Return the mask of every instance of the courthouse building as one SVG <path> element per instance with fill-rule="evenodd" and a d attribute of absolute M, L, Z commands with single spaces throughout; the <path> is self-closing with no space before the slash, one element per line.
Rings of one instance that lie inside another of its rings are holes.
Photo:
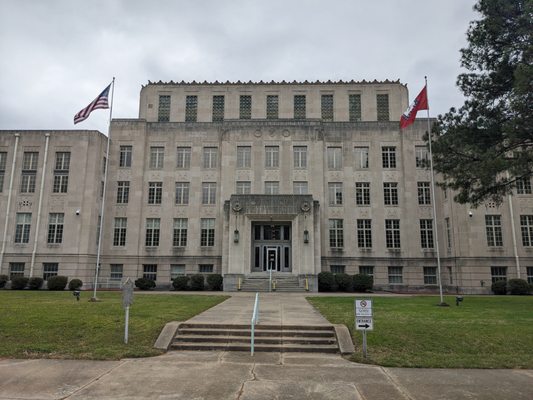
<path fill-rule="evenodd" d="M 492 281 L 519 277 L 533 281 L 533 197 L 530 179 L 520 181 L 515 193 L 498 206 L 490 202 L 476 209 L 453 202 L 453 195 L 437 187 L 433 198 L 424 137 L 428 122 L 423 118 L 400 132 L 399 118 L 408 105 L 408 88 L 397 81 L 328 82 L 212 83 L 149 83 L 141 89 L 138 119 L 113 119 L 106 186 L 99 283 L 116 288 L 126 277 L 154 279 L 159 287 L 168 287 L 177 274 L 222 273 L 226 290 L 235 290 L 249 278 L 266 275 L 270 267 L 276 277 L 295 277 L 301 287 L 317 290 L 316 277 L 320 271 L 373 274 L 375 286 L 387 290 L 436 290 L 437 278 L 437 233 L 444 289 L 469 293 L 489 293 Z M 104 184 L 107 137 L 98 131 L 75 130 L 69 131 L 0 131 L 0 274 L 49 277 L 57 274 L 82 279 L 89 288 L 94 280 Z M 438 213 L 433 219 L 433 202 Z"/>

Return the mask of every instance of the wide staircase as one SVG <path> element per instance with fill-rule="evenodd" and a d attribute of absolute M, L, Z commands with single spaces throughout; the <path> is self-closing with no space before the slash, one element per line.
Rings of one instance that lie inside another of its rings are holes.
<path fill-rule="evenodd" d="M 273 291 L 280 292 L 305 292 L 305 287 L 300 286 L 298 277 L 291 274 L 284 274 L 276 273 L 272 275 L 273 285 Z M 270 279 L 268 274 L 255 274 L 246 277 L 242 282 L 241 291 L 248 292 L 269 292 Z"/>
<path fill-rule="evenodd" d="M 335 353 L 339 352 L 334 326 L 293 325 L 259 325 L 255 325 L 254 346 L 256 352 L 308 352 Z M 181 323 L 169 350 L 215 350 L 238 351 L 250 351 L 251 345 L 251 325 L 223 324 Z"/>

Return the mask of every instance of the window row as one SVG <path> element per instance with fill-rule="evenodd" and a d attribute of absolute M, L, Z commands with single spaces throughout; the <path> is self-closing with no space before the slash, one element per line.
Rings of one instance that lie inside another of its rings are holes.
<path fill-rule="evenodd" d="M 42 263 L 42 272 L 43 270 L 42 278 L 46 281 L 53 276 L 57 276 L 59 271 L 59 263 Z M 23 277 L 25 273 L 25 263 L 17 262 L 9 263 L 9 279 L 11 280 L 16 277 Z"/>
<path fill-rule="evenodd" d="M 321 120 L 330 122 L 334 120 L 335 99 L 333 94 L 322 94 L 320 99 L 321 113 Z M 212 108 L 212 122 L 219 122 L 224 121 L 225 117 L 225 107 L 226 103 L 224 95 L 213 95 L 211 104 Z M 377 121 L 390 121 L 389 102 L 389 95 L 385 93 L 376 95 Z M 361 106 L 361 94 L 349 94 L 348 99 L 348 103 L 349 121 L 360 121 L 362 113 Z M 197 122 L 198 114 L 198 95 L 187 95 L 185 99 L 185 122 Z M 307 118 L 307 96 L 304 94 L 293 95 L 293 118 L 299 120 Z M 249 95 L 239 95 L 239 119 L 244 120 L 252 120 L 253 96 Z M 158 114 L 158 122 L 169 122 L 171 113 L 171 95 L 159 95 Z M 266 110 L 266 119 L 279 119 L 279 95 L 267 95 L 265 100 Z"/>
<path fill-rule="evenodd" d="M 389 266 L 387 269 L 388 284 L 404 284 L 403 275 L 403 267 L 399 266 Z M 429 266 L 423 268 L 423 275 L 424 285 L 438 285 L 438 276 L 437 267 Z M 374 277 L 374 266 L 367 266 L 359 266 L 359 274 L 368 275 Z M 345 265 L 330 265 L 330 271 L 336 274 L 345 273 Z M 453 283 L 450 272 L 450 284 L 454 284 Z"/>

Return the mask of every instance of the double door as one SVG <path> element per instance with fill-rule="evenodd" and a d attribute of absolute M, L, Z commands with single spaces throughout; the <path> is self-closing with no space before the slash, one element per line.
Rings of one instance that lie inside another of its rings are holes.
<path fill-rule="evenodd" d="M 291 228 L 290 224 L 275 225 L 269 224 L 254 224 L 253 229 L 253 260 L 252 271 L 265 271 L 291 272 L 291 253 L 290 234 Z"/>

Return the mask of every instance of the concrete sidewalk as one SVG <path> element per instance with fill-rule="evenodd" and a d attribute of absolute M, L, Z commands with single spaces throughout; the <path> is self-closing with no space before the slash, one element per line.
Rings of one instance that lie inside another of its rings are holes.
<path fill-rule="evenodd" d="M 171 352 L 159 357 L 125 360 L 113 362 L 62 360 L 0 360 L 0 399 L 181 399 L 210 400 L 235 399 L 239 400 L 286 399 L 384 400 L 399 399 L 433 400 L 438 399 L 529 400 L 533 398 L 533 370 L 464 370 L 383 368 L 352 363 L 336 355 L 326 355 L 291 353 L 258 353 L 253 358 L 246 352 Z"/>

